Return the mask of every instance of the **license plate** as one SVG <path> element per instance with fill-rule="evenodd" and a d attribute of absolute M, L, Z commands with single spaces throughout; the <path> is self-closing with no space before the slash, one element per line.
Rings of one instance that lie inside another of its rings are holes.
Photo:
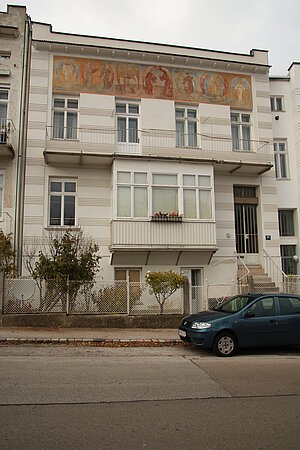
<path fill-rule="evenodd" d="M 180 330 L 180 328 L 178 332 L 179 336 L 186 337 L 186 331 Z"/>

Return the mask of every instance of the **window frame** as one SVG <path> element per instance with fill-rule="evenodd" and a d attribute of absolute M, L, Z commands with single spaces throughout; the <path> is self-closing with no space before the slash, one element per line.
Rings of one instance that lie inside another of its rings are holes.
<path fill-rule="evenodd" d="M 116 192 L 115 197 L 116 201 L 115 214 L 116 219 L 130 219 L 143 220 L 148 219 L 149 215 L 149 173 L 145 171 L 139 170 L 134 171 L 126 170 L 117 170 L 115 176 L 115 180 Z M 130 203 L 129 207 L 130 211 L 130 215 L 128 216 L 118 215 L 118 188 L 125 187 L 130 188 Z M 135 188 L 146 188 L 147 208 L 147 214 L 144 216 L 135 216 Z M 130 174 L 130 178 L 129 182 L 124 182 L 118 181 L 118 173 L 126 173 Z M 135 182 L 135 174 L 146 174 L 146 183 L 139 183 Z"/>
<path fill-rule="evenodd" d="M 274 139 L 273 142 L 274 157 L 275 171 L 275 176 L 277 180 L 285 180 L 289 179 L 289 165 L 288 156 L 287 141 L 283 139 Z M 284 147 L 284 151 L 281 151 L 279 147 L 283 145 Z M 285 176 L 283 176 L 283 172 L 284 172 L 283 168 L 285 165 Z M 284 164 L 281 163 L 284 161 Z"/>
<path fill-rule="evenodd" d="M 120 100 L 116 99 L 115 102 L 116 129 L 117 131 L 117 141 L 118 145 L 127 144 L 134 145 L 138 145 L 140 141 L 140 128 L 139 130 L 140 122 L 140 111 L 141 105 L 139 101 L 132 101 Z M 125 128 L 119 128 L 119 119 L 125 120 Z M 130 120 L 136 121 L 136 128 L 130 127 Z M 118 106 L 125 106 L 125 111 L 123 112 L 117 111 Z M 134 112 L 130 111 L 130 107 L 138 107 L 138 112 Z M 123 134 L 125 129 L 125 135 Z M 131 129 L 133 131 L 131 134 Z M 123 138 L 124 135 L 125 141 Z M 120 138 L 121 133 L 121 140 Z"/>
<path fill-rule="evenodd" d="M 230 110 L 230 122 L 231 126 L 232 146 L 233 151 L 237 151 L 250 152 L 252 151 L 252 147 L 251 134 L 253 124 L 251 114 L 249 111 L 242 111 Z M 244 130 L 248 130 L 249 135 L 248 138 L 244 139 Z M 233 131 L 235 128 L 237 131 L 237 137 L 235 136 Z M 248 117 L 249 121 L 243 120 L 243 116 Z M 233 116 L 237 116 L 237 121 L 233 120 Z"/>
<path fill-rule="evenodd" d="M 199 148 L 198 125 L 198 106 L 189 105 L 175 104 L 175 119 L 176 141 L 176 148 Z M 189 132 L 189 125 L 194 123 L 195 127 L 195 131 L 191 134 Z M 178 133 L 180 133 L 177 126 L 179 123 L 183 125 L 183 136 Z M 191 111 L 195 113 L 195 117 L 192 117 L 187 114 Z M 183 111 L 183 115 L 178 117 L 177 113 L 179 111 Z"/>
<path fill-rule="evenodd" d="M 5 105 L 6 105 L 6 113 L 5 117 L 0 117 L 0 144 L 5 144 L 7 143 L 8 133 L 8 126 L 7 122 L 8 122 L 9 109 L 10 91 L 9 87 L 5 86 L 0 86 L 0 92 L 4 91 L 7 92 L 7 99 L 1 99 L 0 97 L 0 104 Z"/>
<path fill-rule="evenodd" d="M 295 210 L 293 209 L 278 209 L 278 214 L 279 232 L 279 236 L 282 237 L 295 237 Z M 288 234 L 290 230 L 292 234 Z M 286 217 L 283 216 L 286 215 Z"/>
<path fill-rule="evenodd" d="M 160 211 L 163 213 L 173 212 L 183 216 L 186 221 L 209 222 L 214 221 L 215 212 L 214 201 L 213 173 L 179 173 L 155 170 L 153 171 L 138 170 L 132 171 L 130 169 L 120 168 L 115 171 L 114 217 L 118 220 L 130 219 L 131 220 L 148 220 L 159 211 L 153 209 L 153 191 L 155 188 L 162 189 L 177 189 L 177 207 L 175 211 Z M 128 187 L 130 190 L 130 216 L 118 215 L 118 187 Z M 135 204 L 135 187 L 142 187 L 146 188 L 147 206 L 147 214 L 144 216 L 135 216 L 134 210 Z M 196 218 L 184 216 L 184 189 L 192 189 L 196 191 L 195 202 L 196 200 Z M 209 210 L 210 218 L 201 217 L 201 213 L 200 200 L 201 192 L 209 192 Z M 166 183 L 155 183 L 152 177 L 156 175 L 162 175 L 166 176 L 171 175 L 176 176 L 177 180 L 176 184 Z M 184 185 L 184 176 L 195 176 L 195 186 Z M 134 176 L 139 173 L 146 174 L 146 179 L 145 183 L 135 183 Z M 118 180 L 118 173 L 125 173 L 130 174 L 128 181 L 122 182 Z M 205 185 L 199 182 L 200 177 L 207 177 L 209 180 L 209 184 Z"/>
<path fill-rule="evenodd" d="M 2 195 L 0 201 L 0 221 L 3 222 L 4 218 L 4 201 L 5 183 L 5 172 L 4 170 L 0 170 L 0 175 L 4 176 L 3 177 L 3 180 L 2 185 L 0 182 L 0 191 L 2 191 Z"/>
<path fill-rule="evenodd" d="M 74 96 L 54 95 L 52 99 L 52 139 L 61 140 L 73 140 L 75 141 L 79 139 L 79 97 Z M 63 128 L 62 133 L 60 132 L 61 126 L 55 126 L 55 113 L 63 114 Z M 73 114 L 76 113 L 76 128 L 68 126 L 68 119 L 69 115 Z M 68 107 L 68 101 L 77 101 L 77 108 Z M 64 106 L 62 107 L 55 106 L 55 100 L 59 100 L 64 101 Z M 69 130 L 71 130 L 71 135 L 69 135 Z M 58 133 L 57 133 L 56 129 L 58 129 Z"/>
<path fill-rule="evenodd" d="M 284 110 L 284 96 L 280 95 L 271 95 L 270 98 L 270 103 L 271 111 L 274 112 L 283 112 Z M 279 99 L 281 104 L 279 107 L 278 103 L 278 101 Z"/>
<path fill-rule="evenodd" d="M 48 186 L 48 215 L 47 226 L 51 228 L 72 228 L 77 227 L 77 209 L 78 187 L 78 179 L 74 178 L 49 177 Z M 74 197 L 74 224 L 64 224 L 65 220 L 65 197 L 70 196 Z M 60 210 L 60 224 L 51 224 L 51 197 L 61 197 Z M 51 191 L 51 183 L 53 182 L 62 183 L 62 191 Z M 75 192 L 69 191 L 71 192 L 65 190 L 65 183 L 75 183 Z"/>

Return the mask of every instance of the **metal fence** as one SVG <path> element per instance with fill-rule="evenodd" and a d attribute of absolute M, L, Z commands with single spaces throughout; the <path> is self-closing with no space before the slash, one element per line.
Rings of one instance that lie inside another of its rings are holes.
<path fill-rule="evenodd" d="M 22 277 L 21 278 L 5 280 L 3 309 L 4 314 L 15 313 L 60 313 L 73 314 L 123 314 L 136 315 L 159 314 L 183 314 L 183 293 L 181 288 L 167 299 L 162 308 L 159 304 L 146 283 L 119 281 L 104 281 L 96 278 L 94 282 L 86 283 L 69 279 L 43 281 Z"/>

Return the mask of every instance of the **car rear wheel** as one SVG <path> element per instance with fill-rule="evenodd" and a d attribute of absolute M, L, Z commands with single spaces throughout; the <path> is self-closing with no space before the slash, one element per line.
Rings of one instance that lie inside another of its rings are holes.
<path fill-rule="evenodd" d="M 214 353 L 218 355 L 218 356 L 227 357 L 231 356 L 236 352 L 237 348 L 237 342 L 235 338 L 231 333 L 227 332 L 224 332 L 219 334 L 216 338 L 214 342 L 213 349 Z"/>

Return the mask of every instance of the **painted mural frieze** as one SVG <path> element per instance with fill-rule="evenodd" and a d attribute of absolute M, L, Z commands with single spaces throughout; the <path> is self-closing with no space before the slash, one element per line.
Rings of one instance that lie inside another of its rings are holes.
<path fill-rule="evenodd" d="M 54 92 L 77 94 L 81 92 L 98 94 L 123 96 L 128 97 L 162 99 L 178 101 L 219 104 L 246 109 L 252 109 L 252 96 L 251 77 L 247 75 L 169 68 L 162 66 L 150 66 L 131 63 L 112 62 L 93 59 L 54 56 L 53 69 L 53 88 Z"/>

